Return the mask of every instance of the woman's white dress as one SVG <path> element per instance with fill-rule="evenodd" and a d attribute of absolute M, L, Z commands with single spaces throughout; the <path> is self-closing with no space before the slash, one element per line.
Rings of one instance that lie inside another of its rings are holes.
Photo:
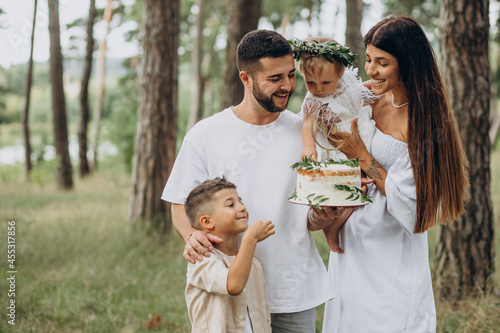
<path fill-rule="evenodd" d="M 344 333 L 393 332 L 436 332 L 436 313 L 428 257 L 427 233 L 413 234 L 415 222 L 416 194 L 413 174 L 408 152 L 407 144 L 381 132 L 377 129 L 372 139 L 371 154 L 384 168 L 388 173 L 385 184 L 386 197 L 373 184 L 369 185 L 369 194 L 374 202 L 355 210 L 340 232 L 340 245 L 344 250 L 344 254 L 330 253 L 329 274 L 333 280 L 336 291 L 336 298 L 326 303 L 323 333 L 340 332 Z"/>

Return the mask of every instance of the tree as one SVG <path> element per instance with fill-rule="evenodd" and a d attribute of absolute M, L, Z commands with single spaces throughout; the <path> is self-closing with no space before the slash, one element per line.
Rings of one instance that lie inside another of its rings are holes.
<path fill-rule="evenodd" d="M 87 158 L 88 142 L 87 132 L 90 110 L 89 112 L 88 93 L 88 89 L 91 72 L 94 47 L 93 29 L 96 12 L 95 0 L 90 0 L 90 5 L 89 14 L 87 22 L 87 33 L 86 54 L 84 68 L 81 82 L 80 97 L 80 121 L 78 130 L 79 150 L 79 155 L 80 161 L 79 172 L 81 177 L 88 175 L 90 171 L 88 160 Z"/>
<path fill-rule="evenodd" d="M 440 25 L 439 15 L 442 1 L 440 0 L 382 0 L 383 3 L 386 9 L 383 15 L 386 16 L 400 14 L 408 15 L 418 20 L 420 24 L 426 28 L 426 30 L 433 31 Z"/>
<path fill-rule="evenodd" d="M 68 137 L 66 109 L 63 80 L 63 72 L 62 57 L 60 39 L 59 10 L 58 8 L 59 4 L 58 0 L 48 0 L 49 14 L 50 55 L 50 71 L 52 90 L 52 101 L 54 132 L 54 136 L 56 155 L 58 159 L 58 164 L 56 172 L 56 181 L 58 188 L 65 189 L 72 189 L 73 185 L 72 174 L 72 169 L 68 146 Z"/>
<path fill-rule="evenodd" d="M 223 77 L 223 83 L 221 101 L 221 108 L 225 108 L 230 106 L 239 104 L 243 99 L 244 90 L 239 77 L 239 72 L 236 65 L 236 52 L 237 46 L 245 34 L 253 30 L 257 29 L 261 8 L 261 0 L 237 0 L 229 3 L 228 13 L 231 13 L 227 28 L 226 60 Z"/>
<path fill-rule="evenodd" d="M 100 124 L 104 100 L 105 72 L 105 65 L 107 38 L 109 31 L 109 27 L 112 16 L 112 6 L 113 0 L 108 0 L 104 13 L 103 18 L 106 24 L 105 34 L 99 48 L 97 79 L 98 80 L 97 87 L 96 101 L 93 120 L 93 138 L 92 153 L 93 151 L 92 167 L 93 171 L 97 170 L 98 158 L 98 151 L 100 128 Z"/>
<path fill-rule="evenodd" d="M 490 102 L 490 74 L 488 56 L 489 18 L 488 14 L 489 0 L 459 2 L 444 0 L 442 4 L 441 19 L 443 23 L 440 40 L 443 70 L 448 87 L 451 103 L 454 108 L 461 135 L 470 164 L 470 200 L 467 204 L 465 214 L 456 222 L 446 227 L 442 228 L 437 253 L 437 285 L 443 295 L 449 297 L 460 297 L 477 288 L 484 290 L 488 287 L 488 279 L 494 273 L 493 221 L 490 188 L 490 158 L 491 144 L 488 133 L 490 126 L 489 116 Z"/>
<path fill-rule="evenodd" d="M 165 184 L 173 164 L 175 157 L 177 122 L 178 57 L 177 52 L 179 41 L 179 0 L 145 0 L 143 8 L 143 48 L 140 100 L 134 150 L 132 177 L 132 192 L 129 209 L 129 220 L 136 223 L 150 221 L 152 229 L 161 232 L 169 232 L 171 228 L 171 215 L 166 202 L 160 199 Z"/>
<path fill-rule="evenodd" d="M 351 48 L 352 52 L 358 55 L 356 63 L 359 70 L 359 74 L 364 80 L 368 79 L 364 67 L 366 60 L 363 37 L 361 33 L 361 25 L 364 5 L 363 0 L 346 0 L 346 40 L 345 45 Z"/>
<path fill-rule="evenodd" d="M 196 122 L 202 118 L 203 108 L 203 96 L 204 92 L 205 76 L 202 71 L 203 38 L 204 17 L 205 5 L 205 0 L 197 0 L 197 6 L 199 11 L 196 18 L 196 36 L 194 42 L 192 57 L 192 67 L 193 71 L 192 90 L 191 103 L 189 117 L 187 127 L 188 131 Z"/>
<path fill-rule="evenodd" d="M 34 5 L 34 12 L 32 25 L 31 40 L 30 57 L 28 63 L 28 69 L 26 77 L 25 98 L 25 105 L 22 114 L 21 118 L 21 122 L 23 127 L 23 131 L 25 147 L 25 165 L 26 177 L 29 177 L 32 168 L 31 155 L 30 135 L 29 126 L 29 114 L 31 91 L 32 82 L 33 64 L 33 54 L 34 44 L 35 28 L 37 12 L 37 0 L 35 0 Z"/>

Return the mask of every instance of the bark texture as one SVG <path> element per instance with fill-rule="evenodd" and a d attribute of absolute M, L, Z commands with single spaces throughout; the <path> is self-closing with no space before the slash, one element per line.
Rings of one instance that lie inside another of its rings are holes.
<path fill-rule="evenodd" d="M 205 4 L 205 0 L 197 0 L 197 3 L 199 10 L 196 20 L 196 28 L 197 34 L 194 43 L 192 58 L 193 80 L 191 90 L 192 93 L 189 117 L 187 125 L 186 132 L 197 122 L 203 117 L 203 100 L 205 81 L 205 76 L 202 70 L 203 39 L 204 20 Z"/>
<path fill-rule="evenodd" d="M 68 135 L 66 109 L 63 80 L 63 67 L 60 40 L 59 9 L 58 8 L 59 4 L 58 0 L 49 0 L 49 23 L 50 45 L 50 72 L 52 91 L 52 102 L 53 116 L 55 149 L 58 162 L 56 173 L 56 182 L 59 189 L 72 189 L 73 185 L 72 174 L 72 169 L 68 146 Z"/>
<path fill-rule="evenodd" d="M 78 131 L 79 149 L 79 157 L 80 161 L 79 170 L 80 177 L 84 177 L 90 173 L 89 163 L 87 158 L 88 144 L 88 134 L 87 132 L 90 112 L 88 98 L 88 87 L 91 74 L 94 46 L 95 42 L 93 36 L 93 29 L 96 13 L 95 0 L 90 0 L 89 16 L 87 22 L 87 39 L 85 63 L 81 82 L 80 97 L 80 119 Z"/>
<path fill-rule="evenodd" d="M 361 31 L 361 27 L 364 5 L 363 0 L 346 0 L 346 46 L 350 47 L 353 53 L 358 56 L 354 67 L 358 67 L 360 76 L 365 80 L 368 78 L 364 69 L 366 59 L 364 41 Z"/>
<path fill-rule="evenodd" d="M 37 11 L 37 0 L 35 0 L 34 5 L 34 12 L 32 24 L 30 56 L 28 63 L 28 68 L 26 77 L 25 100 L 25 105 L 21 117 L 21 121 L 23 129 L 24 142 L 25 152 L 25 169 L 26 177 L 29 178 L 29 175 L 32 169 L 31 152 L 30 138 L 29 123 L 29 114 L 31 91 L 32 82 L 33 64 L 33 55 L 34 41 L 36 21 Z"/>
<path fill-rule="evenodd" d="M 103 19 L 106 25 L 104 36 L 99 48 L 99 53 L 97 65 L 97 85 L 96 100 L 93 121 L 93 136 L 92 155 L 93 155 L 91 168 L 94 172 L 98 167 L 98 149 L 100 137 L 100 121 L 101 121 L 104 104 L 105 76 L 105 66 L 107 43 L 107 39 L 109 32 L 110 21 L 111 21 L 113 12 L 112 5 L 114 0 L 109 0 L 103 14 Z"/>
<path fill-rule="evenodd" d="M 485 290 L 489 286 L 488 282 L 494 271 L 494 251 L 493 242 L 494 236 L 492 206 L 490 190 L 490 160 L 491 142 L 488 135 L 490 127 L 489 113 L 490 105 L 490 73 L 488 55 L 489 17 L 488 19 L 489 0 L 458 1 L 444 0 L 440 19 L 443 23 L 440 41 L 444 76 L 447 84 L 451 102 L 454 109 L 464 145 L 470 164 L 470 200 L 466 206 L 466 212 L 458 221 L 442 228 L 437 253 L 437 286 L 443 297 L 459 298 L 474 290 Z"/>
<path fill-rule="evenodd" d="M 236 55 L 237 47 L 240 41 L 245 34 L 253 30 L 257 29 L 261 10 L 261 0 L 237 0 L 229 3 L 228 13 L 230 13 L 230 17 L 227 29 L 226 61 L 224 65 L 224 74 L 220 109 L 226 108 L 230 106 L 239 104 L 243 99 L 244 93 L 244 89 L 239 77 L 239 72 L 236 65 Z"/>
<path fill-rule="evenodd" d="M 177 131 L 178 56 L 177 52 L 179 41 L 179 0 L 144 0 L 143 5 L 143 47 L 142 70 L 140 82 L 140 102 L 138 110 L 138 119 L 134 150 L 132 178 L 132 192 L 129 210 L 129 219 L 136 223 L 150 223 L 151 230 L 164 233 L 171 231 L 171 214 L 166 202 L 160 199 L 161 195 L 174 161 Z"/>

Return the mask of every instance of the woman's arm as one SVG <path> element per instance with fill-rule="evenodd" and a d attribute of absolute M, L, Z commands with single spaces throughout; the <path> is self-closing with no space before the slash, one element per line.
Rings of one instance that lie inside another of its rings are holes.
<path fill-rule="evenodd" d="M 343 152 L 349 159 L 358 158 L 360 167 L 369 178 L 373 179 L 378 189 L 385 195 L 385 180 L 387 176 L 387 172 L 378 161 L 377 162 L 368 151 L 365 145 L 359 135 L 357 123 L 358 119 L 357 118 L 352 121 L 352 133 L 337 131 L 333 137 L 338 140 L 345 140 L 341 147 L 338 149 Z M 339 144 L 331 141 L 332 145 L 336 146 Z"/>

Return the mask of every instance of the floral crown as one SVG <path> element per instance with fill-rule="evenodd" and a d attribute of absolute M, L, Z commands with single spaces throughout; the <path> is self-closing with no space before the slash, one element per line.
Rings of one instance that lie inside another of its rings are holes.
<path fill-rule="evenodd" d="M 356 61 L 357 55 L 352 53 L 353 52 L 349 48 L 333 42 L 328 42 L 320 43 L 316 41 L 308 42 L 304 40 L 295 39 L 294 41 L 289 40 L 293 51 L 293 55 L 296 60 L 300 60 L 304 54 L 309 54 L 313 56 L 319 57 L 323 56 L 326 60 L 332 63 L 337 60 L 347 67 L 352 67 L 355 61 Z"/>

